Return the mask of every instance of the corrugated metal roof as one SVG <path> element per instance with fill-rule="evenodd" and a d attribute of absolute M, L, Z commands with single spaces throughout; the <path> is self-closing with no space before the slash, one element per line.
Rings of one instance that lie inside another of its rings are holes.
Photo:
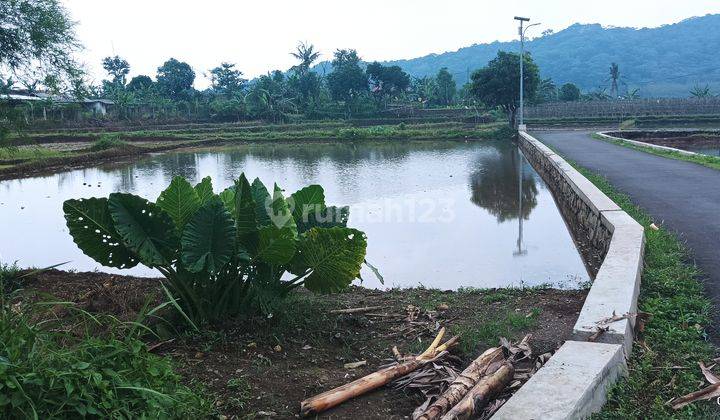
<path fill-rule="evenodd" d="M 114 101 L 107 99 L 85 99 L 79 100 L 61 96 L 46 94 L 47 93 L 29 94 L 21 94 L 11 93 L 9 94 L 0 94 L 0 99 L 24 101 L 35 101 L 50 100 L 59 103 L 101 103 L 107 105 L 113 105 Z"/>

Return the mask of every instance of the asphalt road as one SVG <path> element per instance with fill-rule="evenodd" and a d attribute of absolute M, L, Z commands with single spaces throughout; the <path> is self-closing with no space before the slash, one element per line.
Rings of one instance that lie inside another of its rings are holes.
<path fill-rule="evenodd" d="M 591 138 L 589 131 L 538 131 L 531 134 L 563 155 L 584 167 L 607 178 L 617 190 L 628 194 L 635 203 L 647 211 L 657 221 L 678 234 L 691 250 L 696 264 L 703 272 L 706 291 L 713 301 L 715 307 L 713 341 L 718 341 L 720 322 L 720 171 L 689 162 L 666 158 L 635 150 Z"/>

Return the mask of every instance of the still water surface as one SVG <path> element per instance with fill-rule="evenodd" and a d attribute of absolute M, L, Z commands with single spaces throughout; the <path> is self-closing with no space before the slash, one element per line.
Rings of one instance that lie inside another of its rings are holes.
<path fill-rule="evenodd" d="M 140 266 L 130 270 L 116 270 L 100 266 L 78 250 L 68 233 L 62 213 L 62 202 L 69 198 L 104 196 L 117 191 L 130 192 L 154 200 L 174 175 L 181 175 L 196 183 L 204 176 L 212 176 L 216 192 L 225 188 L 244 171 L 249 178 L 259 177 L 267 185 L 277 182 L 288 194 L 308 184 L 319 184 L 324 187 L 328 204 L 351 206 L 350 226 L 366 231 L 369 240 L 368 260 L 378 267 L 385 278 L 385 287 L 421 285 L 445 289 L 464 287 L 498 287 L 547 284 L 563 287 L 575 287 L 588 280 L 588 275 L 549 190 L 515 146 L 507 142 L 490 141 L 486 142 L 436 142 L 370 143 L 335 145 L 258 145 L 190 152 L 170 153 L 147 157 L 133 163 L 116 164 L 60 173 L 50 176 L 0 182 L 0 262 L 17 261 L 20 266 L 45 266 L 68 260 L 65 269 L 98 270 L 156 277 L 154 270 Z M 384 287 L 369 273 L 363 272 L 366 287 Z"/>

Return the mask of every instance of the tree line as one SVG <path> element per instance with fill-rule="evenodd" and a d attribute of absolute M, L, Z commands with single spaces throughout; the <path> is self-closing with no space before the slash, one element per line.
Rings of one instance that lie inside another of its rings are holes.
<path fill-rule="evenodd" d="M 275 70 L 253 80 L 247 80 L 236 63 L 223 62 L 208 71 L 212 86 L 201 91 L 194 87 L 197 72 L 187 63 L 172 57 L 158 67 L 155 75 L 139 75 L 128 79 L 131 67 L 127 60 L 119 56 L 106 57 L 101 61 L 108 77 L 99 85 L 90 82 L 82 67 L 72 59 L 81 46 L 75 37 L 74 24 L 59 0 L 24 0 L 0 3 L 0 81 L 0 94 L 21 86 L 30 91 L 41 89 L 80 98 L 108 98 L 115 102 L 115 115 L 123 119 L 178 117 L 224 121 L 236 121 L 246 119 L 261 119 L 277 122 L 300 116 L 311 119 L 373 115 L 388 109 L 402 107 L 471 107 L 504 112 L 513 122 L 519 94 L 518 78 L 520 58 L 518 54 L 502 51 L 484 67 L 473 72 L 470 81 L 459 88 L 452 75 L 445 67 L 432 76 L 413 77 L 396 65 L 385 65 L 377 62 L 365 63 L 354 49 L 338 49 L 333 53 L 329 72 L 320 74 L 318 66 L 314 66 L 321 56 L 312 44 L 300 43 L 291 54 L 298 61 L 287 71 Z M 546 102 L 594 99 L 593 95 L 582 95 L 577 86 L 569 83 L 557 88 L 551 79 L 540 79 L 538 67 L 530 54 L 525 54 L 525 93 L 529 104 Z"/>
<path fill-rule="evenodd" d="M 308 118 L 369 114 L 403 104 L 423 107 L 434 106 L 451 106 L 460 103 L 456 82 L 446 69 L 440 69 L 435 77 L 414 78 L 397 66 L 387 66 L 377 62 L 365 64 L 354 49 L 339 49 L 334 52 L 329 73 L 322 75 L 312 65 L 321 57 L 312 44 L 300 43 L 291 54 L 298 62 L 287 71 L 274 70 L 251 81 L 247 80 L 235 63 L 223 62 L 208 71 L 211 84 L 208 89 L 198 90 L 193 87 L 197 74 L 188 63 L 171 58 L 158 68 L 154 79 L 147 75 L 139 75 L 127 80 L 130 68 L 128 61 L 118 56 L 104 58 L 103 66 L 109 77 L 99 86 L 90 86 L 86 94 L 91 97 L 104 97 L 114 100 L 120 112 L 138 106 L 173 107 L 220 120 L 238 120 L 246 118 L 257 118 L 280 121 L 294 114 L 301 114 Z"/>

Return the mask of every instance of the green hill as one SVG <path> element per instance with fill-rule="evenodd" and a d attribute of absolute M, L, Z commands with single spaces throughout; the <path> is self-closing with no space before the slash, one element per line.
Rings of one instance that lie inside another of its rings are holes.
<path fill-rule="evenodd" d="M 568 82 L 576 83 L 584 91 L 592 91 L 605 88 L 609 91 L 608 77 L 610 64 L 614 62 L 619 64 L 621 76 L 620 92 L 637 88 L 643 97 L 686 97 L 695 84 L 709 84 L 715 94 L 720 93 L 720 57 L 717 53 L 717 48 L 720 44 L 720 15 L 707 15 L 656 28 L 626 28 L 604 27 L 598 24 L 576 24 L 556 33 L 546 35 L 527 42 L 527 47 L 539 65 L 543 77 L 551 77 L 558 85 Z M 468 72 L 483 66 L 496 55 L 498 50 L 519 51 L 519 41 L 478 44 L 451 52 L 430 55 L 413 59 L 392 61 L 388 64 L 397 64 L 414 76 L 434 75 L 441 67 L 447 67 L 460 85 L 465 82 Z"/>

